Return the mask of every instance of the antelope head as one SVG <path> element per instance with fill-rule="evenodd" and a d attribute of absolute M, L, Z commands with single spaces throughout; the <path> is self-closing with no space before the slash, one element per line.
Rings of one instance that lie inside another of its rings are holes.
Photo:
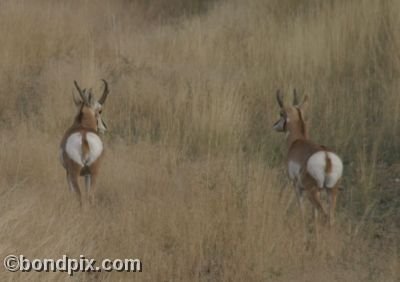
<path fill-rule="evenodd" d="M 79 98 L 73 94 L 73 99 L 75 104 L 79 110 L 78 115 L 85 114 L 91 115 L 95 118 L 96 124 L 96 129 L 98 133 L 103 133 L 108 129 L 101 115 L 102 114 L 103 106 L 109 93 L 108 84 L 103 78 L 102 80 L 104 84 L 104 89 L 102 94 L 99 100 L 97 100 L 93 97 L 91 89 L 81 89 L 76 81 L 74 81 L 75 86 L 79 94 Z"/>
<path fill-rule="evenodd" d="M 288 132 L 290 128 L 301 126 L 304 135 L 306 135 L 304 122 L 303 118 L 304 114 L 303 113 L 307 105 L 308 101 L 308 96 L 306 95 L 301 103 L 300 103 L 295 89 L 293 95 L 293 104 L 288 106 L 284 105 L 283 98 L 281 92 L 278 90 L 276 94 L 276 98 L 280 109 L 280 116 L 279 120 L 274 123 L 273 129 L 279 132 Z"/>

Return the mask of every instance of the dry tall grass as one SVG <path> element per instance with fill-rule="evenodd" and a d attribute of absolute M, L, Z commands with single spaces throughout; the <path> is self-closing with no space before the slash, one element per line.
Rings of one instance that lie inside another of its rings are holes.
<path fill-rule="evenodd" d="M 30 258 L 60 258 L 64 253 L 71 257 L 116 258 L 140 258 L 143 263 L 143 273 L 76 273 L 72 279 L 66 273 L 10 273 L 2 269 L 0 281 L 129 281 L 133 279 L 141 281 L 399 281 L 399 257 L 400 201 L 399 188 L 400 100 L 399 89 L 400 5 L 398 1 L 237 0 L 225 1 L 174 1 L 173 10 L 167 0 L 149 1 L 21 1 L 2 0 L 0 4 L 0 224 L 0 255 L 23 254 Z M 294 87 L 312 98 L 308 116 L 312 138 L 336 149 L 345 161 L 344 189 L 339 196 L 336 231 L 324 232 L 319 250 L 304 247 L 297 207 L 283 168 L 284 138 L 270 130 L 279 112 L 273 95 L 278 86 L 288 92 Z M 75 112 L 71 97 L 74 79 L 87 86 L 101 87 L 100 77 L 109 79 L 111 91 L 104 114 L 110 130 L 105 139 L 107 151 L 99 179 L 96 207 L 85 211 L 78 209 L 67 187 L 63 170 L 58 161 L 58 145 Z"/>

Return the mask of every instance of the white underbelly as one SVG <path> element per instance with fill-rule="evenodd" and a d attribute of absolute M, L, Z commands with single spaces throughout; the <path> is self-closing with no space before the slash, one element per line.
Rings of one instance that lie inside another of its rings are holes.
<path fill-rule="evenodd" d="M 300 179 L 300 172 L 301 168 L 300 164 L 294 161 L 289 161 L 288 164 L 288 170 L 289 176 L 291 180 Z"/>

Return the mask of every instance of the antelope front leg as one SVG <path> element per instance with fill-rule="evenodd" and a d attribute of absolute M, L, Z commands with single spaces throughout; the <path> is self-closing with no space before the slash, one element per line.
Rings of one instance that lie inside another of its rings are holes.
<path fill-rule="evenodd" d="M 296 180 L 294 184 L 294 185 L 297 201 L 298 202 L 301 213 L 301 216 L 304 223 L 305 221 L 305 212 L 303 198 L 303 191 L 301 186 Z"/>
<path fill-rule="evenodd" d="M 294 187 L 296 195 L 297 201 L 298 202 L 301 214 L 303 229 L 303 239 L 305 243 L 307 240 L 307 230 L 305 218 L 305 211 L 303 199 L 304 199 L 303 194 L 303 189 L 301 186 L 301 185 L 298 180 L 295 180 L 294 183 Z"/>

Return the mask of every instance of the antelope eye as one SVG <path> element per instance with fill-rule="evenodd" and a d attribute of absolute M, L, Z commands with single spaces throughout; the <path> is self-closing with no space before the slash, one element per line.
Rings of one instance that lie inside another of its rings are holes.
<path fill-rule="evenodd" d="M 99 114 L 103 113 L 102 112 L 102 110 L 99 110 Z"/>

